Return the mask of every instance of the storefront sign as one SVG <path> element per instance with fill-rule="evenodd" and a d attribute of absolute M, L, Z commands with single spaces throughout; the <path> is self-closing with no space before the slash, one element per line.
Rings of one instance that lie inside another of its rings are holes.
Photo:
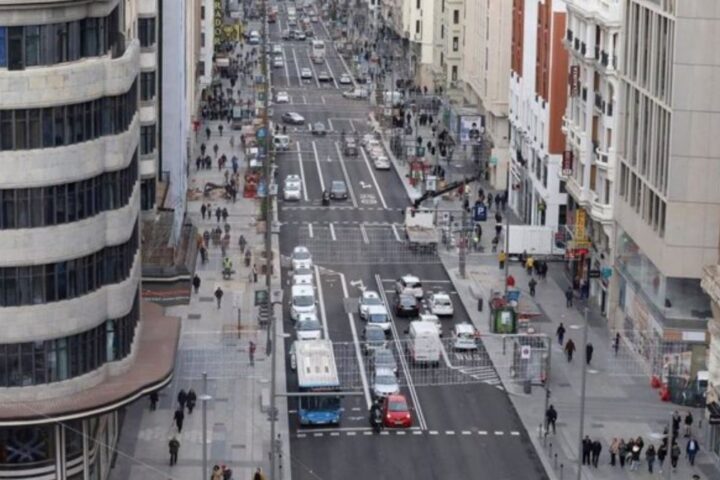
<path fill-rule="evenodd" d="M 570 91 L 570 96 L 575 97 L 579 96 L 580 90 L 580 67 L 576 65 L 570 67 L 569 81 Z"/>
<path fill-rule="evenodd" d="M 574 238 L 576 245 L 587 240 L 586 233 L 586 211 L 579 207 L 576 211 L 576 216 L 574 230 Z"/>
<path fill-rule="evenodd" d="M 568 176 L 572 175 L 573 169 L 573 157 L 574 155 L 572 150 L 567 150 L 563 152 L 562 165 L 562 173 L 564 176 Z"/>
<path fill-rule="evenodd" d="M 214 16 L 213 20 L 214 32 L 214 44 L 218 45 L 222 43 L 224 37 L 223 32 L 224 17 L 223 0 L 214 0 Z"/>

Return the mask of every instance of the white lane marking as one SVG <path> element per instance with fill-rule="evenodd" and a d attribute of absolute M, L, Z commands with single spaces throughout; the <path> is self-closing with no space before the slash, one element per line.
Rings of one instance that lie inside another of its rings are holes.
<path fill-rule="evenodd" d="M 478 435 L 479 435 L 483 436 L 488 434 L 488 432 L 486 431 L 478 431 Z"/>
<path fill-rule="evenodd" d="M 355 194 L 354 189 L 350 180 L 350 177 L 347 171 L 342 153 L 341 153 L 338 142 L 335 142 L 336 149 L 338 153 L 341 167 L 350 195 L 353 206 L 357 209 L 358 205 Z"/>
<path fill-rule="evenodd" d="M 314 433 L 313 436 L 316 437 L 321 437 L 325 434 L 323 433 Z"/>
<path fill-rule="evenodd" d="M 438 431 L 436 431 L 432 430 L 428 432 L 430 436 L 431 435 L 438 435 Z"/>
<path fill-rule="evenodd" d="M 396 431 L 396 433 L 395 431 L 396 435 L 406 435 L 407 432 L 403 431 Z"/>
<path fill-rule="evenodd" d="M 365 435 L 371 435 L 374 433 L 371 431 L 367 431 L 362 433 Z"/>
<path fill-rule="evenodd" d="M 296 143 L 300 173 L 302 184 L 303 193 L 303 197 L 306 202 L 308 201 L 307 185 L 306 184 L 304 171 L 302 155 L 299 141 Z"/>
<path fill-rule="evenodd" d="M 321 102 L 324 104 L 326 104 L 326 101 L 325 96 L 321 96 Z"/>
<path fill-rule="evenodd" d="M 319 158 L 315 141 L 312 141 L 312 146 L 316 164 L 318 172 L 319 181 L 320 183 L 322 193 L 323 192 L 325 191 L 325 186 L 323 178 L 322 170 L 320 164 Z"/>
<path fill-rule="evenodd" d="M 520 434 L 520 432 L 518 431 L 511 431 L 510 434 L 512 436 L 519 436 Z"/>
<path fill-rule="evenodd" d="M 337 83 L 335 75 L 328 61 L 327 57 L 326 56 L 325 61 L 326 65 L 328 69 L 330 75 L 332 79 L 336 89 L 339 89 L 338 83 Z"/>
<path fill-rule="evenodd" d="M 312 223 L 308 223 L 308 234 L 309 238 L 313 238 L 314 237 L 313 230 L 313 225 Z"/>
<path fill-rule="evenodd" d="M 335 437 L 340 436 L 340 433 L 338 432 L 331 432 L 330 435 L 331 436 Z"/>
<path fill-rule="evenodd" d="M 381 430 L 380 435 L 388 435 L 391 433 L 387 431 L 382 431 Z"/>
<path fill-rule="evenodd" d="M 369 172 L 373 183 L 380 199 L 381 203 L 386 210 L 388 208 L 383 195 L 379 187 L 378 183 L 368 159 L 364 148 L 360 148 L 361 153 Z"/>
<path fill-rule="evenodd" d="M 316 84 L 316 86 L 319 90 L 321 88 L 320 85 L 317 75 L 317 71 L 314 67 L 310 54 L 309 50 L 306 51 L 307 56 L 310 66 L 311 71 L 313 72 L 313 76 Z"/>
<path fill-rule="evenodd" d="M 423 433 L 422 431 L 418 430 L 412 432 L 414 433 L 412 434 L 417 435 L 422 435 Z"/>
<path fill-rule="evenodd" d="M 287 84 L 289 87 L 290 83 L 290 80 L 288 62 L 287 58 L 284 47 L 283 50 L 282 55 L 284 64 L 284 68 L 286 75 Z"/>
<path fill-rule="evenodd" d="M 360 226 L 361 235 L 365 244 L 369 244 L 370 243 L 369 238 L 367 234 L 367 232 L 364 226 L 365 225 L 361 223 Z"/>
<path fill-rule="evenodd" d="M 349 123 L 353 132 L 356 132 L 356 128 L 352 119 L 349 119 Z"/>
<path fill-rule="evenodd" d="M 330 131 L 334 131 L 333 122 L 332 124 L 332 119 L 328 118 L 327 120 L 329 129 Z"/>
<path fill-rule="evenodd" d="M 349 436 L 354 436 L 358 433 L 353 431 L 352 431 L 350 432 L 346 432 L 346 435 Z M 366 435 L 369 434 L 372 434 L 372 432 L 362 432 Z"/>
<path fill-rule="evenodd" d="M 422 283 L 426 283 L 431 284 L 435 283 L 442 284 L 448 284 L 452 282 L 448 280 L 436 280 L 420 279 Z M 385 283 L 395 283 L 397 279 L 387 278 L 382 278 L 381 281 Z"/>
<path fill-rule="evenodd" d="M 408 364 L 403 354 L 403 349 L 395 322 L 394 314 L 389 312 L 391 330 L 396 349 L 399 354 L 401 366 L 407 382 L 407 386 L 411 396 L 415 409 L 419 424 L 421 430 L 427 430 L 427 424 L 419 400 L 410 371 Z M 378 289 L 385 305 L 390 305 L 384 291 L 380 275 L 376 274 L 375 279 Z"/>
<path fill-rule="evenodd" d="M 470 435 L 473 433 L 470 431 L 462 431 L 461 434 L 464 435 Z"/>
<path fill-rule="evenodd" d="M 315 280 L 317 288 L 320 304 L 320 312 L 322 317 L 323 333 L 325 339 L 329 339 L 329 331 L 328 333 L 327 319 L 323 292 L 320 275 L 319 267 L 314 265 L 315 276 Z"/>
<path fill-rule="evenodd" d="M 350 325 L 353 338 L 353 342 L 355 346 L 356 356 L 357 361 L 360 368 L 359 370 L 361 379 L 363 386 L 364 394 L 366 401 L 366 405 L 369 411 L 372 402 L 370 397 L 368 381 L 365 370 L 365 364 L 362 352 L 361 351 L 358 337 L 353 314 L 348 312 L 347 314 Z M 349 298 L 348 289 L 344 273 L 339 273 L 343 292 L 344 298 Z"/>
<path fill-rule="evenodd" d="M 331 223 L 329 223 L 329 227 L 332 240 L 335 241 L 337 240 L 334 227 L 334 225 L 331 221 Z"/>
<path fill-rule="evenodd" d="M 444 432 L 446 433 L 444 434 L 449 435 L 455 435 L 455 431 L 451 430 L 449 430 Z"/>
<path fill-rule="evenodd" d="M 297 434 L 297 438 L 305 438 L 308 436 L 305 434 Z"/>
<path fill-rule="evenodd" d="M 298 64 L 297 59 L 296 53 L 294 48 L 291 48 L 293 59 L 294 61 L 299 85 L 302 86 L 302 79 L 300 75 L 300 69 Z M 288 84 L 289 82 L 289 77 L 288 79 Z"/>
<path fill-rule="evenodd" d="M 504 435 L 504 432 L 502 431 L 496 431 L 493 433 L 497 436 L 501 436 Z"/>
<path fill-rule="evenodd" d="M 356 83 L 355 79 L 351 73 L 351 71 L 348 66 L 342 55 L 339 54 L 336 48 L 336 53 L 340 59 L 344 67 L 346 72 L 351 79 L 353 87 L 357 87 L 357 83 Z"/>
<path fill-rule="evenodd" d="M 391 227 L 395 237 L 398 242 L 402 242 L 402 240 L 397 229 L 395 224 L 393 223 Z"/>
<path fill-rule="evenodd" d="M 373 430 L 369 427 L 338 427 L 334 428 L 320 428 L 298 429 L 296 433 L 309 433 L 318 432 L 325 433 L 334 432 L 339 431 L 337 432 L 362 431 L 369 431 Z"/>

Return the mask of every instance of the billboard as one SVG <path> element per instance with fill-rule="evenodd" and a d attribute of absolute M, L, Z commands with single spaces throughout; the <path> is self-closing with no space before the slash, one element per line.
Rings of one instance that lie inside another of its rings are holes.
<path fill-rule="evenodd" d="M 474 128 L 478 130 L 481 135 L 484 130 L 484 118 L 479 115 L 464 115 L 460 117 L 460 144 L 467 144 L 479 140 L 479 137 L 475 138 L 471 138 L 470 131 Z"/>

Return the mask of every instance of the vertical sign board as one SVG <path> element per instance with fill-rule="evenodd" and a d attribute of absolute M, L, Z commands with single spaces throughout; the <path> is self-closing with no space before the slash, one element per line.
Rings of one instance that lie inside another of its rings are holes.
<path fill-rule="evenodd" d="M 576 211 L 576 218 L 574 234 L 574 240 L 577 242 L 581 242 L 586 240 L 586 211 L 579 207 Z"/>
<path fill-rule="evenodd" d="M 580 68 L 577 64 L 570 67 L 569 81 L 570 91 L 570 97 L 577 97 L 580 92 Z"/>
<path fill-rule="evenodd" d="M 562 173 L 564 176 L 568 176 L 572 175 L 573 169 L 573 157 L 574 155 L 572 150 L 567 150 L 563 152 L 562 163 Z"/>
<path fill-rule="evenodd" d="M 221 44 L 224 38 L 224 31 L 223 27 L 224 21 L 224 17 L 223 0 L 214 0 L 214 17 L 213 21 L 214 33 L 214 44 L 217 45 Z"/>

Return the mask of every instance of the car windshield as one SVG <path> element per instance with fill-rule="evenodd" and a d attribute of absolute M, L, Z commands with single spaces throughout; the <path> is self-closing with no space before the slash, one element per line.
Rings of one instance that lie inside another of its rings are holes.
<path fill-rule="evenodd" d="M 304 320 L 298 323 L 298 330 L 307 331 L 321 330 L 321 325 L 319 321 L 317 320 Z"/>
<path fill-rule="evenodd" d="M 381 351 L 376 351 L 374 359 L 376 364 L 394 364 L 395 360 L 393 354 L 388 350 L 379 350 Z"/>
<path fill-rule="evenodd" d="M 344 182 L 340 181 L 334 181 L 332 184 L 332 189 L 336 191 L 343 191 L 346 189 L 345 186 Z"/>
<path fill-rule="evenodd" d="M 421 283 L 417 282 L 410 282 L 406 283 L 407 288 L 413 288 L 413 289 L 422 287 Z"/>
<path fill-rule="evenodd" d="M 409 409 L 407 409 L 407 405 L 404 401 L 398 400 L 392 400 L 394 401 L 390 401 L 388 406 L 388 410 L 392 412 L 405 412 Z"/>
<path fill-rule="evenodd" d="M 435 301 L 436 304 L 443 306 L 449 306 L 451 303 L 449 299 L 447 298 L 436 298 Z"/>
<path fill-rule="evenodd" d="M 416 304 L 415 298 L 407 295 L 402 295 L 400 298 L 400 304 L 404 306 L 415 306 Z"/>
<path fill-rule="evenodd" d="M 368 306 L 373 305 L 382 305 L 382 301 L 379 297 L 372 295 L 371 297 L 370 295 L 368 296 L 363 297 L 363 304 Z"/>
<path fill-rule="evenodd" d="M 385 340 L 385 334 L 382 329 L 376 328 L 368 328 L 366 331 L 366 339 L 369 341 L 378 341 Z"/>
<path fill-rule="evenodd" d="M 293 299 L 293 305 L 297 306 L 298 307 L 305 307 L 312 306 L 314 303 L 314 297 L 311 295 L 298 295 L 300 296 L 295 296 Z"/>
<path fill-rule="evenodd" d="M 461 332 L 457 334 L 457 337 L 461 339 L 473 339 L 473 335 L 471 333 L 467 332 Z"/>
<path fill-rule="evenodd" d="M 388 319 L 387 315 L 383 314 L 370 314 L 369 317 L 368 321 L 371 323 L 387 323 Z"/>
<path fill-rule="evenodd" d="M 310 253 L 306 251 L 298 251 L 294 252 L 293 257 L 297 260 L 305 260 L 310 259 Z"/>
<path fill-rule="evenodd" d="M 299 268 L 295 271 L 294 275 L 297 276 L 305 276 L 313 274 L 311 273 L 313 272 L 309 269 L 305 268 Z"/>
<path fill-rule="evenodd" d="M 375 377 L 375 383 L 381 385 L 395 385 L 397 382 L 395 377 L 394 374 L 380 374 Z"/>

